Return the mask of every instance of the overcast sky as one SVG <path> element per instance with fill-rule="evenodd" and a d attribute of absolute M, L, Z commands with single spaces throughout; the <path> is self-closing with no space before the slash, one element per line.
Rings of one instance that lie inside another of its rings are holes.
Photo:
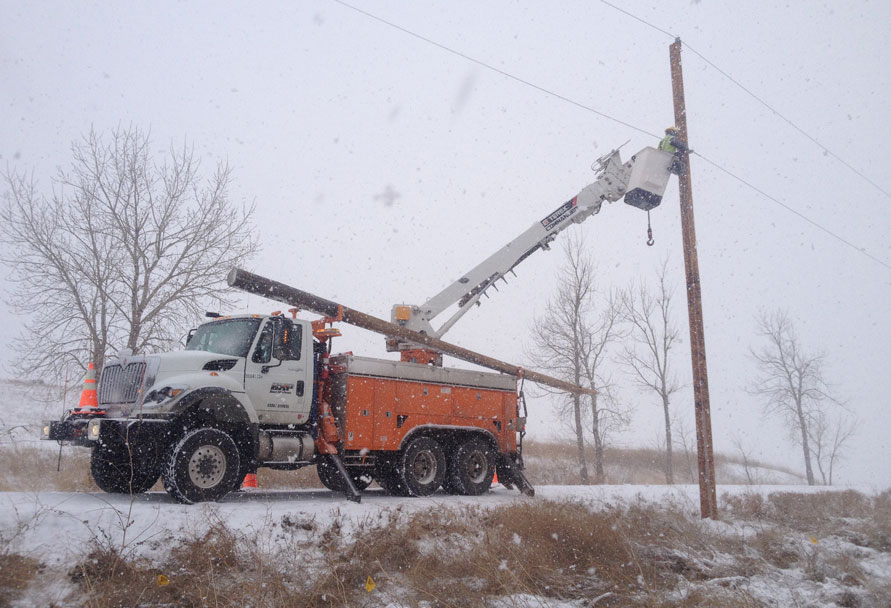
<path fill-rule="evenodd" d="M 0 164 L 34 174 L 47 191 L 56 168 L 68 164 L 70 144 L 92 127 L 103 133 L 123 124 L 150 130 L 158 154 L 185 139 L 194 144 L 208 171 L 223 158 L 234 168 L 233 200 L 257 203 L 256 223 L 264 248 L 251 270 L 386 319 L 392 303 L 421 303 L 592 181 L 591 162 L 623 143 L 625 157 L 650 144 L 673 120 L 668 51 L 672 38 L 600 2 L 361 2 L 363 10 L 535 85 L 523 84 L 332 1 L 256 4 L 215 2 L 91 3 L 25 3 L 0 0 Z M 743 390 L 756 372 L 749 357 L 758 309 L 784 308 L 793 317 L 806 348 L 827 353 L 827 376 L 862 424 L 838 477 L 841 482 L 891 484 L 889 452 L 891 365 L 891 200 L 687 49 L 684 58 L 690 143 L 696 151 L 884 262 L 875 262 L 694 156 L 692 170 L 715 442 L 717 450 L 731 451 L 736 438 L 757 456 L 804 469 L 777 419 L 763 417 L 759 401 Z M 891 190 L 891 71 L 888 66 L 891 5 L 887 2 L 809 2 L 617 1 L 613 3 L 674 34 L 886 191 Z M 656 246 L 645 246 L 646 214 L 617 202 L 580 227 L 604 288 L 651 276 L 666 256 L 677 288 L 675 312 L 685 338 L 676 362 L 681 379 L 689 386 L 690 374 L 677 191 L 674 179 L 660 208 L 652 213 Z M 447 340 L 510 362 L 524 361 L 531 321 L 553 292 L 561 255 L 558 247 L 527 259 L 511 282 L 447 334 Z M 632 429 L 613 439 L 624 444 L 651 445 L 661 429 L 661 410 L 655 398 L 628 388 L 622 397 L 638 411 Z M 532 437 L 565 436 L 545 397 L 531 401 Z M 340 347 L 365 355 L 386 357 L 381 337 L 345 327 Z M 673 399 L 676 416 L 692 428 L 692 392 L 688 388 Z M 5 312 L 0 337 L 7 343 L 21 321 Z M 545 89 L 639 128 L 630 128 L 539 90 Z M 243 310 L 268 312 L 277 305 L 246 297 Z"/>

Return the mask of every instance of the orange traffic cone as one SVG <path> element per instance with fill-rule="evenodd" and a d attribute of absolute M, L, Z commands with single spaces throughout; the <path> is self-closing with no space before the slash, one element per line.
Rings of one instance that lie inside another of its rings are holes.
<path fill-rule="evenodd" d="M 493 473 L 493 477 L 492 484 L 498 484 L 499 482 L 498 483 L 497 471 Z"/>
<path fill-rule="evenodd" d="M 78 408 L 73 411 L 73 413 L 80 414 L 92 414 L 105 413 L 99 411 L 96 384 L 96 374 L 94 364 L 90 362 L 88 368 L 82 391 Z"/>
<path fill-rule="evenodd" d="M 242 489 L 254 489 L 258 488 L 257 476 L 256 473 L 247 473 L 243 481 Z"/>

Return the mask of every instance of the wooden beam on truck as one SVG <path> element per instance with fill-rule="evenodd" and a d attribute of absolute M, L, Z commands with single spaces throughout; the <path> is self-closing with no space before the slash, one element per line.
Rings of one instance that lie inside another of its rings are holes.
<path fill-rule="evenodd" d="M 329 317 L 339 318 L 343 322 L 387 336 L 394 337 L 443 353 L 464 361 L 517 377 L 523 377 L 529 381 L 571 393 L 595 395 L 595 390 L 583 387 L 531 370 L 486 356 L 424 334 L 419 333 L 307 292 L 238 268 L 232 268 L 227 277 L 228 285 L 244 291 Z"/>

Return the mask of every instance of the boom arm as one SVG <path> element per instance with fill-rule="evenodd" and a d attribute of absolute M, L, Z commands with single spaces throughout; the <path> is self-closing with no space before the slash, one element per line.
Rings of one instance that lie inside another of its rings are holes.
<path fill-rule="evenodd" d="M 619 152 L 615 150 L 598 160 L 597 180 L 585 188 L 575 197 L 563 204 L 439 293 L 420 306 L 396 305 L 392 311 L 392 321 L 400 326 L 438 338 L 451 328 L 499 280 L 504 280 L 506 274 L 537 250 L 546 249 L 559 233 L 571 225 L 580 223 L 599 212 L 603 201 L 615 202 L 624 196 L 628 204 L 646 210 L 658 206 L 668 181 L 671 154 L 647 147 L 623 164 Z M 431 321 L 457 301 L 459 309 L 437 330 L 432 330 Z M 388 340 L 388 350 L 403 350 L 414 348 L 409 344 L 396 340 Z"/>

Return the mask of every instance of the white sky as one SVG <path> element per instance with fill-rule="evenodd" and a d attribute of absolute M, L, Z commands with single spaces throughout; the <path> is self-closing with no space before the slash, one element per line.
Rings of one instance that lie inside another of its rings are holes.
<path fill-rule="evenodd" d="M 104 3 L 24 3 L 0 0 L 0 164 L 34 173 L 46 189 L 56 167 L 68 164 L 70 143 L 93 126 L 100 131 L 131 124 L 151 130 L 158 153 L 187 137 L 210 168 L 220 158 L 234 166 L 233 200 L 255 201 L 264 250 L 250 269 L 383 318 L 395 302 L 420 303 L 592 181 L 591 161 L 628 140 L 625 156 L 656 140 L 467 61 L 329 0 L 255 5 L 216 2 Z M 828 353 L 828 376 L 863 424 L 838 477 L 843 482 L 891 484 L 888 432 L 891 352 L 891 270 L 854 251 L 695 157 L 692 168 L 716 449 L 731 451 L 734 436 L 759 456 L 803 469 L 800 454 L 744 388 L 755 372 L 748 357 L 758 308 L 784 307 L 793 316 L 806 347 Z M 889 119 L 891 6 L 886 1 L 845 3 L 680 1 L 616 3 L 681 38 L 888 191 L 891 128 Z M 535 84 L 656 134 L 673 121 L 667 37 L 599 2 L 393 2 L 361 2 L 363 9 Z M 891 201 L 688 51 L 683 55 L 691 147 L 891 265 Z M 580 227 L 600 268 L 602 285 L 622 285 L 653 270 L 668 255 L 678 290 L 676 317 L 687 332 L 676 183 L 672 181 L 662 206 L 653 213 L 656 247 L 645 247 L 645 215 L 619 202 Z M 507 361 L 522 362 L 531 320 L 553 290 L 561 257 L 557 249 L 527 259 L 512 282 L 448 333 L 447 340 Z M 616 440 L 651 445 L 662 421 L 656 399 L 629 389 L 623 396 L 638 409 L 633 429 Z M 383 357 L 382 338 L 347 326 L 340 348 Z M 560 434 L 545 398 L 532 401 L 532 437 Z M 688 389 L 674 399 L 677 413 L 692 428 L 692 394 Z M 20 321 L 5 312 L 0 338 L 10 339 Z M 676 359 L 681 377 L 689 384 L 688 351 Z M 277 305 L 250 298 L 245 307 L 266 312 Z"/>

